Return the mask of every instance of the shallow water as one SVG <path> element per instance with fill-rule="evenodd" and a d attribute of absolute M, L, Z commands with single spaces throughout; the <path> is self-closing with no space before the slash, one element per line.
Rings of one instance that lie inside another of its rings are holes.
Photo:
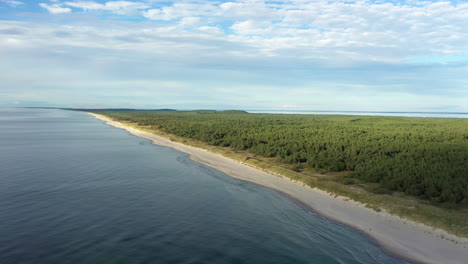
<path fill-rule="evenodd" d="M 384 263 L 406 263 L 387 255 L 361 233 L 309 212 L 277 192 L 252 183 L 234 179 L 218 171 L 190 160 L 186 154 L 164 147 L 152 145 L 149 141 L 133 136 L 122 130 L 109 126 L 85 113 L 56 110 L 32 109 L 0 109 L 0 263 L 213 263 L 276 263 L 280 264 L 297 263 Z"/>

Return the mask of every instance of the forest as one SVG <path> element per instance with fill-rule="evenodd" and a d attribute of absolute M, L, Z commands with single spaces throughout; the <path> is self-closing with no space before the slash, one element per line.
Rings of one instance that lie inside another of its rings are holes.
<path fill-rule="evenodd" d="M 311 168 L 320 172 L 342 172 L 346 177 L 368 183 L 376 183 L 384 190 L 401 192 L 437 203 L 468 204 L 468 119 L 355 116 L 260 114 L 252 114 L 241 111 L 197 111 L 93 110 L 93 112 L 105 115 L 118 120 L 131 122 L 179 136 L 202 141 L 211 145 L 227 147 L 237 150 L 245 150 L 258 156 L 274 158 L 279 162 L 299 165 L 299 168 Z"/>

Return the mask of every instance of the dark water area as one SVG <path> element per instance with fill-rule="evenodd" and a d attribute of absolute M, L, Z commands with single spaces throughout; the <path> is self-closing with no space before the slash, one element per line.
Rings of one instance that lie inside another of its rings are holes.
<path fill-rule="evenodd" d="M 345 226 L 327 220 L 302 208 L 277 192 L 252 183 L 234 179 L 218 171 L 190 160 L 186 154 L 164 147 L 152 145 L 149 141 L 133 136 L 122 130 L 111 127 L 84 113 L 68 111 L 36 109 L 0 109 L 0 264 L 81 263 L 217 263 L 276 263 L 280 264 L 297 263 L 375 263 L 384 264 L 405 262 L 386 255 L 381 249 L 362 234 Z"/>

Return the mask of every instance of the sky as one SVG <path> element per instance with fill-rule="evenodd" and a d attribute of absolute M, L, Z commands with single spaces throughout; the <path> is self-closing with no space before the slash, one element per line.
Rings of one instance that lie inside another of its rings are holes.
<path fill-rule="evenodd" d="M 200 109 L 378 111 L 468 112 L 468 1 L 366 0 L 352 1 L 310 0 L 270 1 L 244 0 L 240 1 L 160 0 L 119 1 L 43 0 L 0 0 L 0 107 L 44 106 L 67 107 L 100 107 Z"/>

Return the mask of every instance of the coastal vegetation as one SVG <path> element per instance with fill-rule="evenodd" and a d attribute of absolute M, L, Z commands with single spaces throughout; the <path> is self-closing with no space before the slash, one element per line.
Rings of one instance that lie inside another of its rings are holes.
<path fill-rule="evenodd" d="M 309 185 L 320 188 L 361 201 L 365 200 L 372 207 L 378 211 L 381 205 L 385 210 L 433 225 L 463 236 L 467 236 L 468 174 L 468 120 L 463 119 L 387 117 L 308 115 L 252 114 L 241 111 L 187 111 L 92 110 L 116 120 L 134 124 L 149 131 L 173 135 L 179 140 L 198 142 L 215 149 L 223 151 L 226 156 L 240 157 L 258 167 L 274 171 L 302 181 Z M 406 206 L 400 206 L 403 199 Z"/>

